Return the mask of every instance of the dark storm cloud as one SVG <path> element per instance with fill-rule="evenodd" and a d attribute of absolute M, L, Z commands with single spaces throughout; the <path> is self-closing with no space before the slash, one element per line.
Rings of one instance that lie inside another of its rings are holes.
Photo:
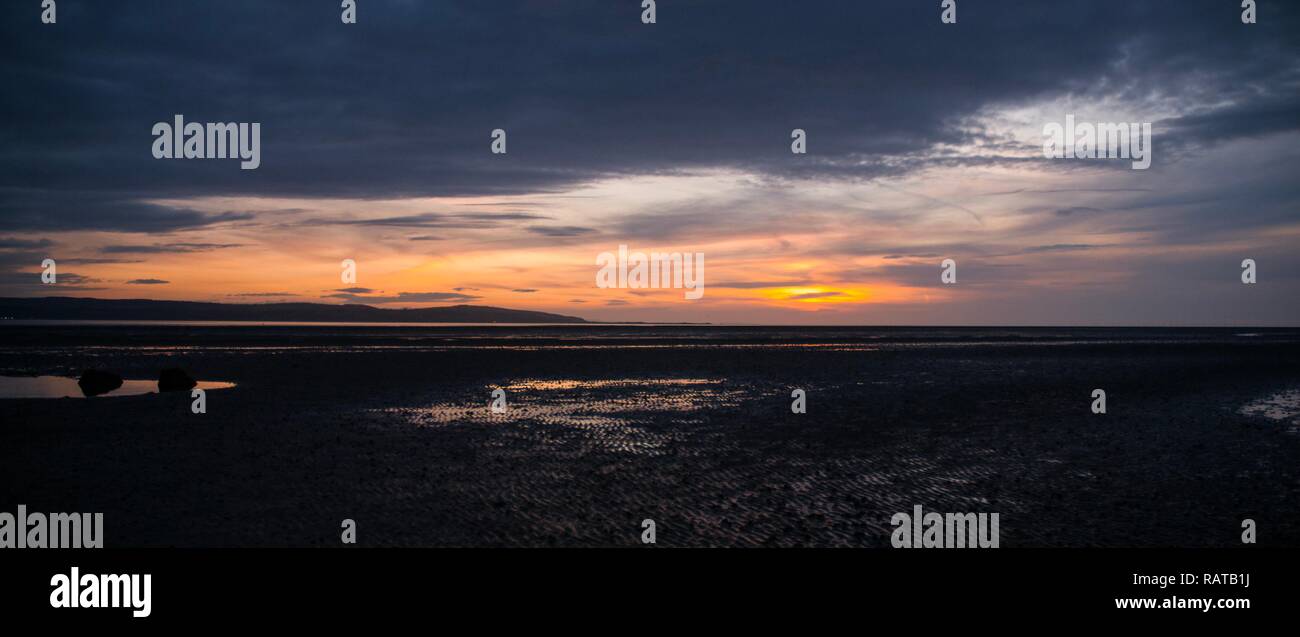
<path fill-rule="evenodd" d="M 341 25 L 337 6 L 285 1 L 208 1 L 61 4 L 59 28 L 41 28 L 31 20 L 6 20 L 0 26 L 7 53 L 0 60 L 7 153 L 0 160 L 0 219 L 6 229 L 167 231 L 247 218 L 246 212 L 214 215 L 142 204 L 141 199 L 215 194 L 381 197 L 549 192 L 599 176 L 727 166 L 786 176 L 868 177 L 922 167 L 933 144 L 997 140 L 961 124 L 982 109 L 1069 92 L 1130 98 L 1161 93 L 1205 106 L 1168 123 L 1168 134 L 1181 146 L 1296 129 L 1300 92 L 1295 91 L 1300 4 L 1261 1 L 1258 25 L 1241 25 L 1237 2 L 1131 0 L 1078 3 L 962 2 L 959 26 L 939 24 L 938 3 L 749 0 L 660 4 L 658 25 L 641 25 L 639 3 L 582 1 L 370 3 L 357 25 Z M 193 122 L 261 122 L 262 167 L 244 172 L 232 161 L 153 160 L 151 126 L 178 113 Z M 791 157 L 788 132 L 796 126 L 808 130 L 809 156 Z M 508 130 L 508 155 L 488 153 L 493 128 Z"/>
<path fill-rule="evenodd" d="M 78 178 L 69 175 L 63 183 L 51 182 L 48 191 L 29 187 L 19 188 L 0 186 L 0 223 L 9 231 L 92 231 L 160 233 L 199 228 L 225 223 L 252 220 L 254 214 L 242 212 L 204 213 L 190 209 L 162 206 L 98 192 L 78 192 Z M 138 194 L 143 197 L 151 196 L 146 188 Z M 0 166 L 6 162 L 0 158 Z M 1 175 L 0 180 L 9 178 Z"/>
<path fill-rule="evenodd" d="M 29 249 L 38 249 L 53 246 L 54 242 L 48 239 L 31 240 L 8 237 L 0 237 L 0 250 Z"/>

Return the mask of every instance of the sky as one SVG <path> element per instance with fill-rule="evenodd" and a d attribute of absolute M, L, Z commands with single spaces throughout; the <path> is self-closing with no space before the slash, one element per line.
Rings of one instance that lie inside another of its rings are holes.
<path fill-rule="evenodd" d="M 468 304 L 548 311 L 596 320 L 800 324 L 1034 325 L 1298 325 L 1300 297 L 1300 3 L 1260 1 L 1255 24 L 1243 24 L 1238 0 L 1044 2 L 957 0 L 957 23 L 943 24 L 939 0 L 787 1 L 660 0 L 654 24 L 643 24 L 641 0 L 357 1 L 357 24 L 342 24 L 338 1 L 57 1 L 57 23 L 43 25 L 39 1 L 6 2 L 0 28 L 0 136 L 0 296 L 73 296 L 213 301 L 359 303 L 391 308 Z M 155 159 L 153 127 L 180 114 L 189 122 L 258 122 L 261 166 L 241 171 L 238 159 Z M 1089 123 L 1152 123 L 1151 168 L 1135 171 L 1129 160 L 1045 158 L 1043 127 L 1067 117 Z M 704 253 L 704 295 L 692 301 L 679 289 L 598 288 L 597 255 L 629 251 Z M 791 153 L 792 129 L 806 131 L 806 154 Z M 40 281 L 45 258 L 57 261 L 57 284 Z M 1255 260 L 1257 283 L 1242 284 L 1242 260 Z M 507 133 L 507 153 L 491 153 L 494 129 Z M 939 280 L 944 259 L 956 262 L 956 284 Z M 356 282 L 341 280 L 342 260 L 356 261 Z"/>

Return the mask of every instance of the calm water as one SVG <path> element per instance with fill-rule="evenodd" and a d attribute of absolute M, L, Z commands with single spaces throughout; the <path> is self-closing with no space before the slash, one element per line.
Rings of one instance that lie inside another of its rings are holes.
<path fill-rule="evenodd" d="M 0 376 L 0 399 L 21 398 L 87 398 L 81 389 L 76 378 L 53 376 L 22 377 Z M 159 392 L 157 380 L 123 380 L 122 386 L 114 390 L 94 396 L 97 397 L 110 397 L 139 395 Z M 207 381 L 199 381 L 195 388 L 206 390 L 233 388 L 235 383 Z"/>
<path fill-rule="evenodd" d="M 205 346 L 342 346 L 361 345 L 422 346 L 522 344 L 544 347 L 571 344 L 586 346 L 670 345 L 853 346 L 887 344 L 965 344 L 1180 343 L 1213 342 L 1227 343 L 1300 342 L 1300 328 L 1046 327 L 767 326 L 651 324 L 294 323 L 126 321 L 34 321 L 0 320 L 0 345 L 35 349 L 68 345 L 88 347 L 180 345 Z"/>

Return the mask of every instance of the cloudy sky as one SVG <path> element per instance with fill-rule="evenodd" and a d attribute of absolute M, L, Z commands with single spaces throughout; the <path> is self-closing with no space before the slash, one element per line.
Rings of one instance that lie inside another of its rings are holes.
<path fill-rule="evenodd" d="M 1300 3 L 1260 0 L 1257 24 L 1243 24 L 1238 0 L 1044 2 L 958 0 L 958 24 L 941 24 L 939 0 L 660 0 L 655 25 L 642 24 L 640 0 L 358 0 L 358 23 L 345 26 L 334 0 L 57 1 L 57 24 L 41 24 L 39 0 L 7 3 L 1 27 L 0 296 L 61 295 L 244 302 L 303 301 L 406 307 L 467 303 L 561 312 L 591 319 L 840 324 L 1115 324 L 1296 325 L 1300 306 Z M 705 253 L 705 297 L 687 301 L 680 290 L 598 289 L 596 256 L 624 244 L 633 249 Z M 1151 169 L 1133 171 L 1128 160 L 1045 159 L 1042 127 L 1068 115 L 1081 122 L 1151 122 L 1154 131 Z M 242 171 L 237 160 L 153 159 L 153 126 L 180 113 L 190 122 L 260 122 L 261 167 Z M 40 284 L 42 259 L 57 259 L 58 284 Z M 491 130 L 507 130 L 508 154 L 491 154 Z M 941 260 L 957 261 L 957 285 L 939 282 Z M 791 129 L 807 130 L 807 154 L 791 154 Z M 1258 263 L 1258 284 L 1241 284 L 1241 261 Z M 340 282 L 342 259 L 358 262 L 356 284 Z"/>

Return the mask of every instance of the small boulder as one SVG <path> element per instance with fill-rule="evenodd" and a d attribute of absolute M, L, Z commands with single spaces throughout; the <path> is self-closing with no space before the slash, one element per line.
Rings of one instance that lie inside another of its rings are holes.
<path fill-rule="evenodd" d="M 114 373 L 101 370 L 84 370 L 77 383 L 85 396 L 93 396 L 103 394 L 115 390 L 122 386 L 123 382 L 122 378 Z"/>
<path fill-rule="evenodd" d="M 197 382 L 193 379 L 185 372 L 179 368 L 169 368 L 161 370 L 158 383 L 159 391 L 163 392 L 188 390 L 196 386 Z"/>

